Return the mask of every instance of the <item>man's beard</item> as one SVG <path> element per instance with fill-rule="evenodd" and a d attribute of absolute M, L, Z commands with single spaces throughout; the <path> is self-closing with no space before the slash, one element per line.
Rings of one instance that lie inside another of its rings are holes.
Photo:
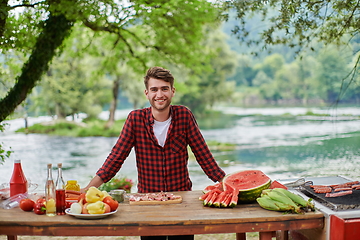
<path fill-rule="evenodd" d="M 160 111 L 162 111 L 168 108 L 170 104 L 170 101 L 166 100 L 165 99 L 164 104 L 157 104 L 157 101 L 153 100 L 150 102 L 152 107 L 157 110 Z"/>

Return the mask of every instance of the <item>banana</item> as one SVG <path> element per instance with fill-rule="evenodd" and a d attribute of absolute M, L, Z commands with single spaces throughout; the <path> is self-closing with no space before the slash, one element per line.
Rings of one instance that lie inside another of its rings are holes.
<path fill-rule="evenodd" d="M 311 203 L 311 199 L 308 200 L 310 201 L 307 201 L 303 198 L 302 197 L 287 190 L 282 188 L 274 188 L 273 191 L 279 192 L 287 196 L 294 202 L 302 207 L 304 207 L 308 208 L 312 210 L 315 210 L 314 205 L 315 204 Z"/>

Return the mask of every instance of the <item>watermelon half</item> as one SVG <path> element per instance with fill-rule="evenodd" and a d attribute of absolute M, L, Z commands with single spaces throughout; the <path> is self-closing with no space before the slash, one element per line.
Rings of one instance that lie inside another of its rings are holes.
<path fill-rule="evenodd" d="M 234 191 L 236 188 L 239 192 L 238 197 L 238 203 L 248 203 L 252 202 L 256 200 L 256 198 L 260 197 L 262 190 L 269 188 L 271 183 L 271 179 L 260 170 L 246 170 L 244 171 L 240 171 L 229 174 L 225 176 L 222 182 L 223 184 L 223 189 L 226 191 Z"/>

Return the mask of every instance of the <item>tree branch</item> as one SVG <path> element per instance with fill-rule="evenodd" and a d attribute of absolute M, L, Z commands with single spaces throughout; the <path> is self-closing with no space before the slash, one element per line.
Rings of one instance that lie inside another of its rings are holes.
<path fill-rule="evenodd" d="M 23 7 L 32 7 L 32 8 L 43 3 L 45 3 L 44 0 L 43 2 L 39 2 L 32 4 L 22 4 L 11 6 L 10 9 L 12 10 L 16 8 Z"/>

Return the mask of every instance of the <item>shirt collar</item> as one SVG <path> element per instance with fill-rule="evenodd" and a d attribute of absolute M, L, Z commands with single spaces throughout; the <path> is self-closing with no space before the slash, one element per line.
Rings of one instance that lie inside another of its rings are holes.
<path fill-rule="evenodd" d="M 146 111 L 148 122 L 149 125 L 153 125 L 154 123 L 154 118 L 151 112 L 151 107 L 150 107 L 146 109 L 148 111 Z M 170 116 L 173 120 L 174 119 L 173 112 L 173 108 L 171 104 L 170 107 Z"/>

